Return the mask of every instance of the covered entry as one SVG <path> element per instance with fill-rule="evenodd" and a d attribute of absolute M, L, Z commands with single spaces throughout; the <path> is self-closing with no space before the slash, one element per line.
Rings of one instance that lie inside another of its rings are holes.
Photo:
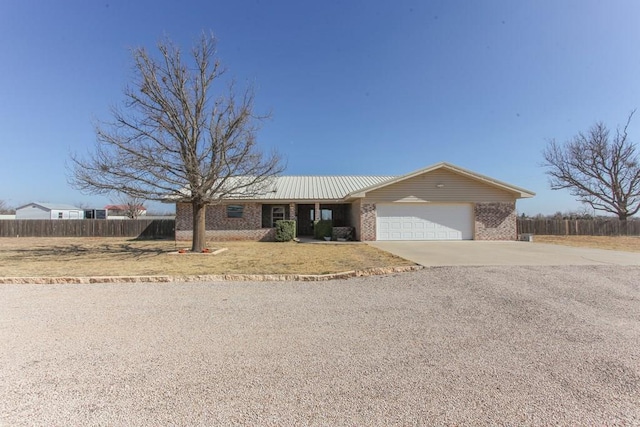
<path fill-rule="evenodd" d="M 313 224 L 316 219 L 331 220 L 334 227 L 343 227 L 350 226 L 349 218 L 351 211 L 351 204 L 325 203 L 318 203 L 316 204 L 299 204 L 296 206 L 297 228 L 297 236 L 309 236 L 313 235 Z"/>
<path fill-rule="evenodd" d="M 376 209 L 376 232 L 377 240 L 473 240 L 473 206 L 469 203 L 396 203 L 394 204 L 377 204 Z"/>

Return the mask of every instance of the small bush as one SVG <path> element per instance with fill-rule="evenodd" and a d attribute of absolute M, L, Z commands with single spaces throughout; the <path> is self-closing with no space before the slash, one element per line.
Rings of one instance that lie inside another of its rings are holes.
<path fill-rule="evenodd" d="M 325 237 L 332 237 L 332 228 L 333 228 L 331 220 L 319 220 L 314 222 L 314 237 L 317 239 L 322 239 Z"/>
<path fill-rule="evenodd" d="M 275 226 L 275 240 L 278 242 L 287 242 L 292 240 L 295 238 L 296 230 L 296 222 L 293 220 L 277 220 Z"/>

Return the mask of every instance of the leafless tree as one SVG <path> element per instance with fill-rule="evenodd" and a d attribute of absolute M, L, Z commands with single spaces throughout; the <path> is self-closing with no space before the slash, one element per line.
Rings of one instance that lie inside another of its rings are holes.
<path fill-rule="evenodd" d="M 124 90 L 125 101 L 123 108 L 112 108 L 112 122 L 96 124 L 97 141 L 94 152 L 84 159 L 73 153 L 69 167 L 71 184 L 83 191 L 100 194 L 118 192 L 151 201 L 180 201 L 190 203 L 193 211 L 193 235 L 192 250 L 200 252 L 204 247 L 206 238 L 205 219 L 207 205 L 220 202 L 223 198 L 248 197 L 264 192 L 272 177 L 280 173 L 283 169 L 280 157 L 275 151 L 267 154 L 258 149 L 256 137 L 260 122 L 267 116 L 254 115 L 254 93 L 251 87 L 238 92 L 233 82 L 226 84 L 222 78 L 224 70 L 216 57 L 216 38 L 210 34 L 203 34 L 186 59 L 178 47 L 167 38 L 158 43 L 159 56 L 155 59 L 143 48 L 133 49 L 135 81 Z"/>
<path fill-rule="evenodd" d="M 9 207 L 9 206 L 5 200 L 0 199 L 0 214 L 14 214 L 15 212 L 15 210 Z"/>
<path fill-rule="evenodd" d="M 91 209 L 92 206 L 89 203 L 85 202 L 78 202 L 74 203 L 74 206 L 84 210 Z"/>
<path fill-rule="evenodd" d="M 629 141 L 627 131 L 635 110 L 629 114 L 626 124 L 622 129 L 618 128 L 612 138 L 608 128 L 600 122 L 591 127 L 587 133 L 580 133 L 562 145 L 553 140 L 549 141 L 543 153 L 544 158 L 552 189 L 568 189 L 572 195 L 577 196 L 577 200 L 587 204 L 594 209 L 616 214 L 620 220 L 625 220 L 640 211 L 640 158 L 636 151 L 636 145 Z"/>
<path fill-rule="evenodd" d="M 115 198 L 115 204 L 119 205 L 127 218 L 132 219 L 137 219 L 142 213 L 144 209 L 143 202 L 144 202 L 143 198 L 131 196 L 123 193 L 119 193 Z"/>

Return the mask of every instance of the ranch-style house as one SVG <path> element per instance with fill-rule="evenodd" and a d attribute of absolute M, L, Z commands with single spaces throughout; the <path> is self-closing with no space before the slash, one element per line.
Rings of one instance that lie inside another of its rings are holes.
<path fill-rule="evenodd" d="M 206 228 L 207 239 L 216 241 L 239 240 L 272 241 L 275 237 L 275 222 L 284 219 L 295 219 L 298 236 L 312 236 L 314 221 L 324 219 L 332 220 L 334 238 L 348 236 L 359 241 L 388 240 L 513 240 L 517 239 L 516 222 L 516 200 L 533 197 L 535 193 L 448 163 L 443 162 L 400 176 L 281 176 L 274 179 L 273 184 L 258 196 L 225 200 L 207 207 Z M 190 203 L 178 202 L 176 208 L 176 240 L 191 240 L 193 215 Z"/>

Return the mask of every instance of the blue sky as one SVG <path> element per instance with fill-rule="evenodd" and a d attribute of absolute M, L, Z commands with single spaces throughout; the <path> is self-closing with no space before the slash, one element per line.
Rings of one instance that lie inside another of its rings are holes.
<path fill-rule="evenodd" d="M 599 120 L 613 127 L 624 122 L 630 111 L 640 106 L 640 2 L 634 0 L 514 1 L 232 1 L 20 1 L 0 0 L 0 141 L 2 148 L 0 175 L 0 198 L 15 207 L 33 201 L 85 204 L 99 207 L 111 201 L 107 197 L 84 195 L 67 185 L 65 165 L 70 152 L 86 152 L 94 144 L 93 119 L 109 120 L 109 107 L 122 101 L 122 89 L 132 77 L 130 48 L 140 46 L 151 48 L 165 34 L 187 49 L 203 30 L 217 34 L 219 57 L 239 83 L 252 82 L 257 90 L 256 111 L 274 114 L 258 135 L 263 148 L 275 147 L 287 157 L 287 174 L 337 174 L 386 175 L 403 174 L 443 160 L 536 192 L 538 197 L 518 202 L 518 212 L 532 214 L 581 209 L 567 191 L 549 191 L 540 153 L 549 137 L 564 141 Z M 633 142 L 640 138 L 640 117 L 629 127 Z"/>

